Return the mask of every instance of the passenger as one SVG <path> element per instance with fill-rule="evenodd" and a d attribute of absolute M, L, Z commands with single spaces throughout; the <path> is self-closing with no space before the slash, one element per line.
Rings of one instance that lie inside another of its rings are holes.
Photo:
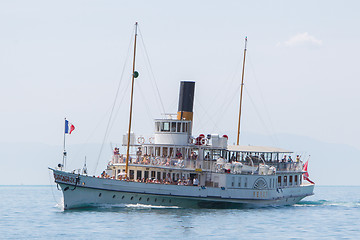
<path fill-rule="evenodd" d="M 197 177 L 194 177 L 193 182 L 193 186 L 198 186 L 199 185 L 199 181 Z"/>
<path fill-rule="evenodd" d="M 286 158 L 287 156 L 285 154 L 282 160 L 283 164 L 284 163 L 286 162 Z"/>
<path fill-rule="evenodd" d="M 297 155 L 296 160 L 296 162 L 300 162 L 300 157 L 301 156 Z"/>
<path fill-rule="evenodd" d="M 196 160 L 197 158 L 197 157 L 196 153 L 192 151 L 190 157 L 191 160 Z"/>
<path fill-rule="evenodd" d="M 183 167 L 183 162 L 182 158 L 179 158 L 177 164 L 175 164 L 179 167 Z"/>
<path fill-rule="evenodd" d="M 288 161 L 290 163 L 294 162 L 293 161 L 290 155 L 289 154 Z"/>
<path fill-rule="evenodd" d="M 177 151 L 176 156 L 177 158 L 181 158 L 182 156 L 181 152 L 178 150 Z"/>
<path fill-rule="evenodd" d="M 165 165 L 166 166 L 170 166 L 170 161 L 171 161 L 169 157 L 168 157 L 166 162 Z"/>

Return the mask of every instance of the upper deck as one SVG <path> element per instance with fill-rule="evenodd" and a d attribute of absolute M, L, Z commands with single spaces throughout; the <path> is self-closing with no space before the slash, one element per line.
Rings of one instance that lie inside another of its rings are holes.
<path fill-rule="evenodd" d="M 193 138 L 194 142 L 188 143 L 184 145 L 166 144 L 148 143 L 137 146 L 136 153 L 131 155 L 129 163 L 132 165 L 141 165 L 165 168 L 169 168 L 198 171 L 215 172 L 223 172 L 239 174 L 259 174 L 263 175 L 274 174 L 277 172 L 302 172 L 302 163 L 299 157 L 292 159 L 290 155 L 294 153 L 284 149 L 270 147 L 252 146 L 228 146 L 225 148 L 219 146 L 218 141 L 220 137 L 217 135 L 212 135 L 214 139 L 209 139 L 202 141 L 197 138 Z M 126 157 L 118 152 L 113 155 L 110 165 L 121 165 L 126 162 Z M 212 144 L 214 141 L 216 144 Z"/>

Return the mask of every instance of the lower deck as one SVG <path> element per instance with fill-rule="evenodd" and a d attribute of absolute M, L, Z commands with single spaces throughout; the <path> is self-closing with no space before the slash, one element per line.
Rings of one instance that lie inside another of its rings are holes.
<path fill-rule="evenodd" d="M 247 188 L 270 189 L 298 187 L 302 185 L 302 171 L 281 172 L 275 173 L 269 175 L 255 174 L 250 173 L 246 174 L 221 173 L 208 171 L 203 171 L 199 169 L 176 168 L 163 166 L 150 166 L 138 164 L 129 164 L 129 176 L 127 180 L 136 182 L 155 183 L 162 184 L 183 185 L 192 186 L 194 183 L 194 179 L 197 178 L 198 182 L 196 185 L 208 187 L 222 187 L 238 189 Z M 106 175 L 101 177 L 123 180 L 125 173 L 125 164 L 108 167 Z"/>

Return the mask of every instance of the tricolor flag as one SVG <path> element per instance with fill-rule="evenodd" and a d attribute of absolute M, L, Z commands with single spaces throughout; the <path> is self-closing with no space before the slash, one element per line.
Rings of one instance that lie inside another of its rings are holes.
<path fill-rule="evenodd" d="M 71 134 L 74 129 L 75 131 L 75 126 L 69 122 L 69 121 L 65 119 L 65 134 Z"/>
<path fill-rule="evenodd" d="M 303 177 L 305 181 L 306 180 L 311 183 L 314 184 L 315 184 L 314 182 L 309 179 L 309 174 L 307 169 L 308 167 L 308 162 L 307 160 L 303 167 L 303 171 L 305 171 L 305 173 L 303 173 Z"/>

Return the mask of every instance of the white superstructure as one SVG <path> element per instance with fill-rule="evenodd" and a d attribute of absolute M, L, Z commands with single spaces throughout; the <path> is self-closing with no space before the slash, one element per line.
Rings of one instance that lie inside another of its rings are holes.
<path fill-rule="evenodd" d="M 303 163 L 293 155 L 293 161 L 288 157 L 294 154 L 284 149 L 269 147 L 247 146 L 236 146 L 228 145 L 228 139 L 227 135 L 212 134 L 192 136 L 192 105 L 190 111 L 184 111 L 183 106 L 179 106 L 178 119 L 169 118 L 155 120 L 153 137 L 145 138 L 131 133 L 130 140 L 130 146 L 133 150 L 128 162 L 128 173 L 126 173 L 126 155 L 120 153 L 117 147 L 105 171 L 98 177 L 84 175 L 53 169 L 55 181 L 61 187 L 64 197 L 64 209 L 99 205 L 104 204 L 143 204 L 186 207 L 233 207 L 279 205 L 293 204 L 305 197 L 313 194 L 314 185 L 303 181 Z M 125 135 L 123 145 L 127 145 L 127 135 Z"/>

